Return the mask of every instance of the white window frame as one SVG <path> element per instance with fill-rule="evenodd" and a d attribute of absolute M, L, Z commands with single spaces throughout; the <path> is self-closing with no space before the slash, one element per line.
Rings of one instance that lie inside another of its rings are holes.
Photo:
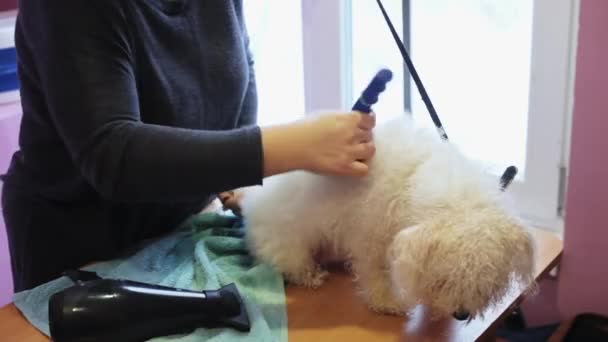
<path fill-rule="evenodd" d="M 525 182 L 514 182 L 511 190 L 518 202 L 519 209 L 527 219 L 541 227 L 560 232 L 563 232 L 563 213 L 561 209 L 563 204 L 569 147 L 570 125 L 572 118 L 578 25 L 578 17 L 580 4 L 580 0 L 535 0 L 534 5 L 530 93 L 529 98 L 528 135 Z"/>
<path fill-rule="evenodd" d="M 523 183 L 519 177 L 510 187 L 520 214 L 538 227 L 560 232 L 564 229 L 561 209 L 567 169 L 573 91 L 579 6 L 580 0 L 534 0 L 532 40 L 531 81 L 530 85 L 526 166 Z M 357 95 L 350 92 L 352 80 L 350 21 L 350 0 L 303 0 L 302 4 L 303 14 L 305 84 L 306 112 L 328 109 L 349 109 Z"/>
<path fill-rule="evenodd" d="M 350 0 L 302 0 L 304 50 L 305 108 L 307 113 L 323 110 L 329 110 L 349 108 L 348 103 L 352 97 L 349 85 L 351 78 L 350 48 L 351 40 L 349 35 L 350 19 Z"/>

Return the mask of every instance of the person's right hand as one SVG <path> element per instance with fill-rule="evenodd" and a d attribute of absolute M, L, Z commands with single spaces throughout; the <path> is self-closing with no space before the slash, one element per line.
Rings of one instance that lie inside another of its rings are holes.
<path fill-rule="evenodd" d="M 262 136 L 264 152 L 264 164 L 266 176 L 298 169 L 324 174 L 352 176 L 365 176 L 368 172 L 367 161 L 372 158 L 375 152 L 372 131 L 375 125 L 375 115 L 354 112 L 346 113 L 324 113 L 306 116 L 306 118 L 291 124 L 265 128 L 262 129 Z"/>
<path fill-rule="evenodd" d="M 304 165 L 305 169 L 318 173 L 359 176 L 366 175 L 368 171 L 368 166 L 365 162 L 373 157 L 375 150 L 373 142 L 372 130 L 375 125 L 375 116 L 361 113 L 334 113 L 330 114 L 314 115 L 304 121 L 302 132 L 308 144 L 303 157 L 308 163 Z"/>

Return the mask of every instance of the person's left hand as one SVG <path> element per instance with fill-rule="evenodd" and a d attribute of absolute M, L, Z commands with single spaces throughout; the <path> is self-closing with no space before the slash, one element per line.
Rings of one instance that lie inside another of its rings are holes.
<path fill-rule="evenodd" d="M 240 201 L 242 199 L 243 193 L 239 188 L 235 190 L 227 191 L 218 194 L 218 197 L 222 204 L 224 210 L 230 210 L 236 215 L 241 216 L 241 212 Z"/>

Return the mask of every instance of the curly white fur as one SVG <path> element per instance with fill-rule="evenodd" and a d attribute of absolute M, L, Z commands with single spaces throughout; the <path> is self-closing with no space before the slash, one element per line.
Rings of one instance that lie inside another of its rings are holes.
<path fill-rule="evenodd" d="M 504 193 L 500 191 L 497 177 L 484 172 L 482 167 L 469 160 L 452 144 L 441 141 L 435 132 L 416 127 L 407 114 L 375 128 L 374 139 L 377 152 L 370 165 L 370 175 L 360 179 L 325 176 L 301 171 L 270 177 L 262 187 L 246 188 L 241 205 L 247 226 L 247 240 L 253 253 L 262 261 L 270 263 L 292 283 L 312 287 L 320 286 L 327 275 L 314 257 L 320 248 L 331 248 L 333 256 L 348 261 L 357 281 L 362 297 L 373 310 L 386 313 L 406 313 L 419 303 L 429 307 L 436 317 L 446 317 L 458 311 L 467 311 L 472 319 L 481 314 L 490 306 L 499 302 L 515 282 L 527 286 L 533 283 L 533 241 L 522 223 L 507 207 Z"/>

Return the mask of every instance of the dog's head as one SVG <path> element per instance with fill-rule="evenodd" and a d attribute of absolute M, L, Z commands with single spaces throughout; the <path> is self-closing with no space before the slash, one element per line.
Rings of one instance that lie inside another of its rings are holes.
<path fill-rule="evenodd" d="M 478 207 L 469 209 L 449 210 L 429 218 L 417 226 L 404 229 L 395 236 L 388 253 L 394 290 L 405 301 L 423 305 L 430 309 L 435 317 L 453 316 L 459 319 L 471 319 L 483 314 L 489 307 L 500 302 L 508 292 L 518 286 L 528 287 L 534 284 L 534 248 L 531 236 L 521 223 L 496 208 Z"/>

